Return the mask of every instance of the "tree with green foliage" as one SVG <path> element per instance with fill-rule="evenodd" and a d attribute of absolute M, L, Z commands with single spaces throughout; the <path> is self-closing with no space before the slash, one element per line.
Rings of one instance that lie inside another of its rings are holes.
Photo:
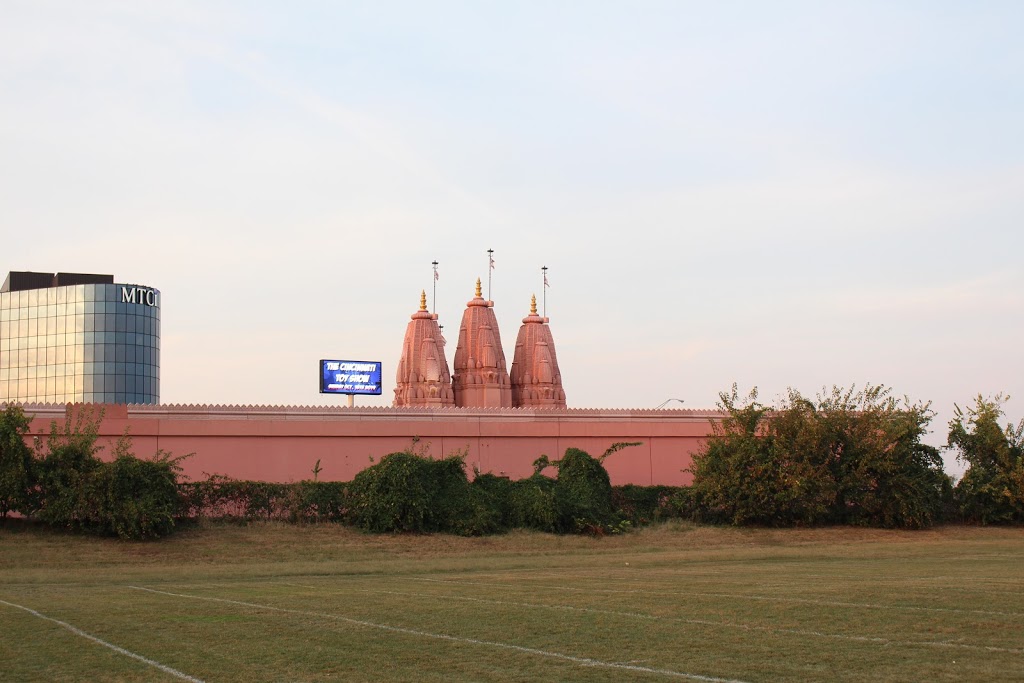
<path fill-rule="evenodd" d="M 999 395 L 988 400 L 979 394 L 974 405 L 965 411 L 956 405 L 954 418 L 949 424 L 948 447 L 956 449 L 958 460 L 967 465 L 967 470 L 956 486 L 955 499 L 961 515 L 967 521 L 985 524 L 1014 523 L 1024 522 L 1024 418 L 1016 426 L 1011 422 L 1002 428 L 1000 421 L 1004 415 L 1002 405 L 1009 398 Z"/>
<path fill-rule="evenodd" d="M 102 463 L 93 473 L 86 489 L 91 500 L 90 513 L 86 521 L 88 530 L 103 535 L 115 535 L 123 539 L 145 539 L 166 536 L 174 531 L 176 515 L 180 505 L 178 479 L 181 469 L 178 463 L 182 460 L 162 451 L 149 460 L 137 458 L 130 451 L 130 440 L 122 438 L 115 447 L 114 461 Z"/>
<path fill-rule="evenodd" d="M 125 434 L 114 446 L 112 462 L 105 462 L 96 457 L 101 448 L 98 443 L 102 411 L 82 409 L 67 418 L 62 426 L 52 421 L 50 435 L 37 456 L 38 486 L 37 515 L 40 520 L 54 527 L 103 535 L 115 535 L 124 539 L 156 538 L 171 533 L 174 528 L 174 518 L 181 505 L 177 479 L 180 472 L 180 460 L 160 451 L 152 460 L 142 460 L 132 455 L 130 438 Z"/>
<path fill-rule="evenodd" d="M 835 485 L 827 465 L 827 455 L 818 448 L 818 426 L 813 418 L 815 406 L 792 392 L 784 409 L 776 410 L 759 402 L 756 388 L 742 399 L 734 384 L 730 393 L 721 393 L 719 406 L 725 414 L 723 419 L 712 424 L 712 435 L 694 456 L 691 470 L 694 476 L 691 493 L 698 518 L 738 525 L 786 526 L 818 523 L 827 519 L 834 496 Z"/>
<path fill-rule="evenodd" d="M 474 511 L 471 491 L 465 471 L 464 455 L 458 454 L 436 460 L 408 451 L 387 454 L 379 462 L 357 474 L 350 488 L 351 503 L 350 518 L 354 525 L 367 531 L 378 532 L 419 532 L 449 531 L 459 533 L 473 533 L 470 522 Z"/>
<path fill-rule="evenodd" d="M 837 489 L 831 522 L 892 528 L 924 528 L 942 521 L 947 500 L 952 496 L 952 482 L 944 470 L 938 449 L 921 442 L 934 415 L 929 403 L 911 403 L 908 399 L 896 400 L 888 387 L 867 385 L 863 390 L 833 388 L 830 394 L 818 396 L 816 416 L 823 433 L 819 448 L 826 453 Z"/>
<path fill-rule="evenodd" d="M 868 386 L 861 390 L 835 388 L 811 401 L 792 388 L 778 406 L 766 406 L 758 402 L 756 389 L 742 400 L 735 385 L 730 393 L 721 393 L 719 405 L 726 417 L 713 426 L 713 433 L 694 457 L 690 504 L 699 518 L 739 525 L 788 526 L 802 524 L 841 523 L 873 526 L 919 528 L 941 521 L 945 498 L 952 489 L 937 450 L 920 442 L 933 415 L 928 405 L 896 401 L 885 386 Z"/>
<path fill-rule="evenodd" d="M 34 479 L 32 451 L 25 442 L 25 437 L 29 433 L 30 419 L 19 406 L 9 405 L 0 414 L 0 519 L 6 518 L 10 511 L 28 514 Z"/>
<path fill-rule="evenodd" d="M 616 522 L 612 500 L 612 490 L 609 476 L 602 463 L 581 449 L 568 448 L 562 458 L 556 464 L 558 473 L 554 490 L 557 514 L 556 529 L 564 533 L 602 533 L 611 529 Z"/>
<path fill-rule="evenodd" d="M 37 464 L 39 487 L 37 505 L 37 517 L 49 525 L 70 530 L 88 530 L 92 509 L 96 503 L 89 488 L 89 481 L 94 471 L 102 467 L 102 462 L 94 456 L 101 449 L 98 444 L 99 426 L 102 419 L 102 411 L 83 408 L 66 418 L 64 425 L 58 425 L 57 421 L 51 421 L 49 436 L 39 448 Z"/>
<path fill-rule="evenodd" d="M 512 526 L 558 533 L 587 533 L 600 534 L 617 530 L 621 521 L 615 510 L 610 479 L 602 463 L 607 457 L 621 449 L 639 443 L 615 443 L 600 458 L 594 458 L 584 451 L 576 448 L 568 448 L 561 460 L 552 461 L 545 455 L 534 461 L 534 476 L 513 483 L 511 506 Z M 541 471 L 552 466 L 558 471 L 555 478 L 544 476 Z"/>

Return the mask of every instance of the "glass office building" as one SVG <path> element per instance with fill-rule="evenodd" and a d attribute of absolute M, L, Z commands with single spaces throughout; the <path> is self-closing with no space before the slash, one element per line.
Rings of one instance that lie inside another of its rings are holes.
<path fill-rule="evenodd" d="M 88 402 L 130 404 L 157 404 L 160 396 L 160 293 L 149 286 L 115 283 L 112 275 L 60 273 L 11 272 L 0 291 L 0 402 L 37 403 Z"/>

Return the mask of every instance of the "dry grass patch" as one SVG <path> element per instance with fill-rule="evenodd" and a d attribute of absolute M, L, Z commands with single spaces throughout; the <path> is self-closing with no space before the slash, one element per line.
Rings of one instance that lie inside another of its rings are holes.
<path fill-rule="evenodd" d="M 561 537 L 525 532 L 485 538 L 438 536 L 371 536 L 333 525 L 199 525 L 157 543 L 128 543 L 62 535 L 17 524 L 0 530 L 0 600 L 30 607 L 116 645 L 206 681 L 293 680 L 602 681 L 678 679 L 685 674 L 741 681 L 1016 680 L 1024 661 L 1024 530 L 948 527 L 921 532 L 850 529 L 724 529 L 673 522 L 616 537 Z M 174 680 L 167 675 L 18 610 L 0 605 L 0 627 L 18 637 L 0 639 L 0 680 Z"/>

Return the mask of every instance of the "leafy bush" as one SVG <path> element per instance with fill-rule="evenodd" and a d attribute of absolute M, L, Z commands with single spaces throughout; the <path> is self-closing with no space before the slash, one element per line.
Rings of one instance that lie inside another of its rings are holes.
<path fill-rule="evenodd" d="M 113 462 L 104 462 L 96 458 L 98 433 L 102 412 L 79 410 L 73 419 L 69 416 L 62 428 L 53 421 L 45 452 L 37 460 L 38 482 L 34 507 L 39 519 L 55 527 L 129 539 L 155 538 L 171 533 L 174 528 L 174 517 L 181 504 L 177 482 L 180 460 L 160 451 L 152 460 L 142 460 L 131 454 L 131 440 L 125 435 L 115 445 Z"/>
<path fill-rule="evenodd" d="M 459 533 L 474 533 L 474 524 L 465 521 L 474 517 L 475 505 L 464 467 L 464 455 L 453 455 L 436 461 L 410 452 L 397 452 L 384 456 L 379 462 L 357 474 L 350 487 L 351 497 L 350 522 L 363 530 L 375 532 L 417 532 L 448 531 Z"/>
<path fill-rule="evenodd" d="M 92 475 L 104 465 L 95 455 L 101 448 L 97 445 L 99 424 L 103 413 L 84 409 L 78 411 L 73 418 L 69 416 L 62 427 L 55 421 L 51 422 L 50 434 L 46 442 L 45 450 L 37 461 L 38 481 L 37 497 L 35 503 L 37 518 L 50 525 L 61 529 L 89 531 L 96 516 L 98 503 L 91 488 Z"/>
<path fill-rule="evenodd" d="M 612 501 L 612 489 L 608 475 L 602 464 L 604 458 L 629 444 L 615 444 L 598 460 L 580 449 L 568 448 L 561 460 L 551 461 L 544 455 L 534 463 L 534 476 L 511 483 L 511 492 L 509 520 L 512 527 L 559 533 L 592 533 L 599 534 L 620 529 L 620 519 L 616 514 Z M 557 477 L 553 479 L 542 475 L 541 471 L 550 466 L 557 468 Z"/>
<path fill-rule="evenodd" d="M 174 518 L 180 503 L 177 479 L 180 469 L 177 460 L 162 452 L 151 460 L 143 460 L 127 453 L 120 453 L 111 463 L 104 463 L 94 470 L 86 487 L 90 497 L 89 514 L 82 522 L 88 530 L 105 535 L 116 535 L 123 539 L 137 539 L 156 538 L 170 534 L 175 528 Z"/>
<path fill-rule="evenodd" d="M 928 404 L 897 403 L 887 388 L 869 386 L 861 391 L 833 389 L 832 394 L 819 398 L 818 410 L 811 415 L 819 428 L 819 449 L 826 453 L 837 491 L 830 522 L 894 528 L 924 528 L 943 521 L 945 502 L 951 491 L 951 479 L 943 472 L 943 464 L 938 450 L 921 442 L 934 415 Z"/>
<path fill-rule="evenodd" d="M 513 526 L 512 499 L 515 484 L 507 478 L 487 473 L 477 475 L 470 484 L 470 490 L 472 507 L 470 516 L 462 522 L 464 528 L 461 532 L 467 535 L 484 535 L 506 531 Z"/>
<path fill-rule="evenodd" d="M 772 415 L 771 408 L 758 403 L 756 388 L 741 402 L 734 385 L 731 394 L 720 394 L 720 404 L 727 416 L 713 425 L 713 433 L 693 459 L 694 482 L 690 493 L 698 520 L 741 525 L 789 525 L 821 521 L 828 513 L 833 498 L 831 477 L 825 464 L 828 456 L 820 447 L 808 403 L 801 400 L 792 400 L 788 406 Z"/>
<path fill-rule="evenodd" d="M 302 481 L 294 485 L 288 509 L 289 520 L 295 522 L 341 522 L 346 520 L 349 503 L 347 482 Z"/>
<path fill-rule="evenodd" d="M 31 496 L 34 485 L 34 469 L 31 449 L 25 444 L 25 437 L 29 431 L 30 420 L 19 406 L 12 405 L 5 408 L 0 414 L 0 518 L 6 518 L 11 511 L 29 515 Z"/>
<path fill-rule="evenodd" d="M 236 480 L 220 475 L 213 475 L 204 480 L 180 483 L 181 501 L 178 516 L 188 518 L 203 518 L 242 522 L 277 520 L 297 523 L 340 522 L 346 519 L 348 507 L 348 484 L 343 482 L 304 481 L 293 483 L 278 483 Z"/>
<path fill-rule="evenodd" d="M 536 530 L 546 532 L 558 532 L 558 516 L 555 489 L 556 480 L 536 473 L 528 478 L 511 482 L 510 495 L 510 527 Z"/>
<path fill-rule="evenodd" d="M 640 526 L 663 520 L 680 516 L 679 511 L 673 501 L 679 494 L 679 487 L 661 485 L 649 486 L 630 485 L 612 486 L 612 504 L 617 516 L 628 521 L 634 526 Z"/>
<path fill-rule="evenodd" d="M 601 533 L 609 529 L 617 523 L 612 503 L 612 490 L 609 477 L 601 462 L 579 449 L 569 448 L 557 463 L 558 473 L 555 489 L 555 498 L 557 514 L 556 530 L 562 532 L 588 532 Z"/>
<path fill-rule="evenodd" d="M 1024 522 L 1024 418 L 1015 426 L 1011 423 L 1002 428 L 998 422 L 1003 416 L 1002 402 L 1006 399 L 1000 394 L 988 400 L 979 395 L 975 400 L 975 405 L 964 412 L 957 405 L 954 419 L 949 424 L 948 446 L 958 451 L 957 459 L 969 466 L 955 489 L 955 503 L 963 519 L 971 522 L 985 524 L 1018 523 Z"/>
<path fill-rule="evenodd" d="M 734 384 L 731 394 L 719 394 L 726 417 L 714 427 L 714 432 L 693 460 L 694 483 L 690 493 L 695 518 L 738 525 L 789 526 L 803 524 L 837 523 L 887 527 L 920 528 L 941 522 L 951 487 L 937 450 L 920 442 L 933 415 L 928 404 L 898 403 L 883 386 L 869 386 L 859 391 L 836 388 L 813 403 L 792 389 L 778 408 L 758 404 L 756 389 L 744 400 L 740 400 Z"/>

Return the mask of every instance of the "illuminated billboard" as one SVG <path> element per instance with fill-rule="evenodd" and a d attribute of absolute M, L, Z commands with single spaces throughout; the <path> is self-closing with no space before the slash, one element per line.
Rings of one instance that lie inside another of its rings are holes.
<path fill-rule="evenodd" d="M 381 363 L 373 361 L 339 360 L 322 360 L 320 362 L 320 393 L 378 395 L 382 394 L 381 373 Z"/>

